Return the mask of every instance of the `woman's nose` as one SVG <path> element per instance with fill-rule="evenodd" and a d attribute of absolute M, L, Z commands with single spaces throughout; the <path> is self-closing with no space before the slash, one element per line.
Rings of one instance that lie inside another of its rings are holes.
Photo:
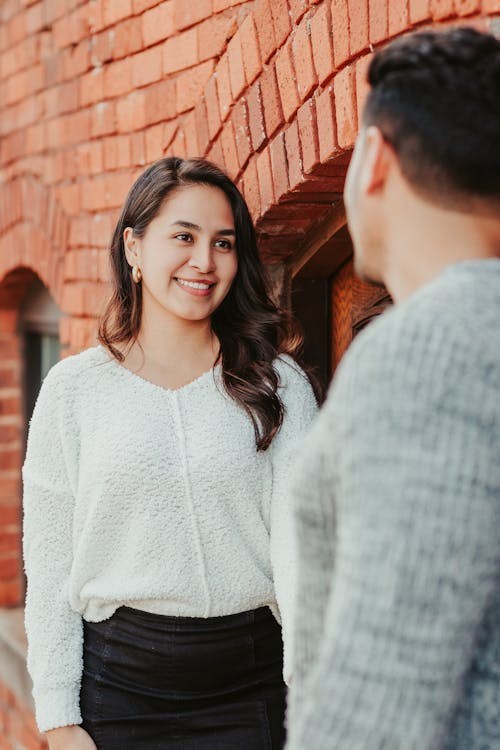
<path fill-rule="evenodd" d="M 200 271 L 206 273 L 214 270 L 214 260 L 212 250 L 209 243 L 201 242 L 193 244 L 189 265 L 193 268 L 195 268 Z"/>

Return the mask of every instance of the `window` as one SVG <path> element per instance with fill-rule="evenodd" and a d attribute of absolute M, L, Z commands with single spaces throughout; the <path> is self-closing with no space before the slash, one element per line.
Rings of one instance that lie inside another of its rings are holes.
<path fill-rule="evenodd" d="M 24 409 L 25 416 L 26 436 L 28 425 L 42 381 L 49 370 L 60 358 L 60 344 L 58 330 L 61 313 L 46 287 L 36 278 L 28 289 L 20 309 L 19 321 L 22 344 L 24 370 L 23 375 Z"/>

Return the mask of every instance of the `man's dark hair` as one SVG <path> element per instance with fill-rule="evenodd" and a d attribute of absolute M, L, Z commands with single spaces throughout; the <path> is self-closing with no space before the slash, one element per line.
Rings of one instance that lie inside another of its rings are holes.
<path fill-rule="evenodd" d="M 500 42 L 494 36 L 463 27 L 443 32 L 433 31 L 414 33 L 396 40 L 375 54 L 368 71 L 368 80 L 371 85 L 364 112 L 364 126 L 376 125 L 396 151 L 404 175 L 417 191 L 441 203 L 465 207 L 472 195 L 498 204 L 500 200 Z"/>

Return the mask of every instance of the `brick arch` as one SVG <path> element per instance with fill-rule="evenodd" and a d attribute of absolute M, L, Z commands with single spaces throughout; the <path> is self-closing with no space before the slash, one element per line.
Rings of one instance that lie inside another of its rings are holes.
<path fill-rule="evenodd" d="M 0 165 L 8 193 L 15 194 L 15 184 L 37 184 L 49 211 L 63 217 L 61 232 L 69 234 L 63 269 L 59 229 L 42 229 L 44 222 L 26 220 L 15 227 L 9 225 L 0 243 L 0 278 L 17 263 L 33 265 L 72 320 L 65 324 L 65 339 L 78 348 L 91 340 L 96 311 L 102 303 L 109 279 L 108 246 L 110 231 L 130 184 L 144 166 L 165 154 L 204 155 L 223 166 L 242 188 L 257 225 L 263 258 L 269 262 L 286 261 L 300 251 L 312 230 L 332 220 L 332 211 L 342 211 L 341 194 L 346 168 L 358 125 L 358 111 L 365 93 L 364 73 L 372 50 L 389 39 L 419 26 L 466 22 L 490 29 L 500 8 L 499 0 L 212 0 L 189 4 L 181 0 L 129 0 L 125 3 L 91 2 L 28 3 L 11 0 L 0 8 L 0 94 L 3 102 L 0 123 Z M 52 254 L 56 259 L 49 270 L 43 259 Z"/>
<path fill-rule="evenodd" d="M 241 187 L 257 226 L 263 258 L 270 262 L 288 260 L 300 246 L 304 236 L 316 226 L 331 218 L 332 204 L 342 211 L 341 199 L 346 170 L 358 128 L 359 113 L 367 92 L 366 71 L 374 49 L 395 37 L 419 27 L 466 22 L 488 30 L 490 23 L 486 14 L 500 10 L 491 0 L 413 0 L 376 1 L 338 0 L 318 2 L 311 0 L 258 0 L 238 26 L 203 89 L 203 94 L 193 111 L 180 117 L 168 136 L 165 152 L 183 156 L 200 153 L 222 166 Z"/>
<path fill-rule="evenodd" d="M 16 257 L 11 257 L 9 264 L 2 262 L 0 288 L 0 608 L 4 618 L 0 624 L 0 641 L 3 661 L 0 666 L 0 710 L 12 731 L 8 731 L 9 739 L 18 740 L 25 747 L 42 749 L 48 747 L 39 735 L 32 715 L 31 684 L 26 672 L 23 655 L 24 639 L 23 619 L 24 583 L 22 555 L 22 486 L 21 469 L 24 453 L 26 416 L 24 412 L 23 383 L 23 355 L 21 338 L 18 331 L 18 311 L 28 289 L 37 276 L 33 270 L 25 266 L 12 267 L 20 257 L 19 252 Z M 11 233 L 9 243 L 18 241 L 22 235 L 19 231 Z M 30 223 L 26 221 L 13 222 L 13 226 L 23 227 Z M 7 640 L 2 629 L 6 620 L 9 627 Z M 50 282 L 50 273 L 43 280 L 47 287 Z M 13 251 L 13 245 L 9 244 L 8 249 Z"/>
<path fill-rule="evenodd" d="M 50 291 L 57 303 L 61 306 L 63 286 L 63 264 L 68 232 L 68 222 L 64 212 L 48 187 L 32 176 L 22 175 L 13 178 L 2 186 L 0 211 L 0 477 L 0 606 L 20 605 L 23 595 L 23 583 L 20 542 L 21 528 L 21 484 L 20 469 L 23 457 L 25 426 L 26 417 L 23 404 L 23 360 L 22 341 L 19 335 L 19 308 L 32 282 L 37 276 Z"/>
<path fill-rule="evenodd" d="M 63 265 L 68 236 L 68 220 L 62 208 L 49 187 L 45 186 L 39 179 L 31 176 L 19 176 L 2 186 L 2 199 L 0 209 L 0 283 L 2 307 L 8 306 L 11 295 L 4 294 L 6 285 L 10 290 L 14 286 L 22 290 L 26 278 L 31 274 L 36 274 L 50 291 L 57 303 L 62 307 L 63 278 Z M 19 285 L 15 282 L 16 278 L 20 281 Z"/>
<path fill-rule="evenodd" d="M 0 283 L 0 607 L 21 604 L 23 596 L 23 583 L 21 553 L 21 467 L 23 458 L 26 418 L 23 393 L 24 361 L 23 341 L 19 333 L 19 309 L 29 288 L 37 277 L 35 271 L 25 265 L 13 266 L 23 254 L 23 249 L 17 248 L 18 256 L 10 259 L 10 270 L 6 271 Z M 19 227 L 21 231 L 13 229 L 9 241 L 19 241 L 23 236 L 21 232 L 30 223 L 26 221 L 15 222 L 13 227 Z M 42 273 L 38 276 L 48 288 L 51 274 L 47 273 L 43 279 Z M 44 269 L 46 264 L 42 262 L 38 266 Z M 29 238 L 38 234 L 26 233 Z"/>
<path fill-rule="evenodd" d="M 259 0 L 236 30 L 203 90 L 203 95 L 193 111 L 181 119 L 165 152 L 185 156 L 199 152 L 222 166 L 241 187 L 257 225 L 263 258 L 271 262 L 285 259 L 292 254 L 311 227 L 328 216 L 332 204 L 340 203 L 346 166 L 357 128 L 354 87 L 355 67 L 346 65 L 358 51 L 349 41 L 350 25 L 347 3 L 310 3 L 305 0 L 271 3 Z M 366 61 L 360 58 L 356 64 L 361 71 Z"/>

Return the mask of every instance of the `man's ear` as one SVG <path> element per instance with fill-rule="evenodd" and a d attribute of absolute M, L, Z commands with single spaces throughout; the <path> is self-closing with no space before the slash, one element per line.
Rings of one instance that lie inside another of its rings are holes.
<path fill-rule="evenodd" d="M 137 238 L 134 236 L 132 227 L 126 227 L 123 232 L 123 237 L 125 253 L 127 261 L 131 266 L 138 265 L 140 261 L 139 244 Z"/>
<path fill-rule="evenodd" d="M 375 126 L 369 126 L 366 130 L 365 135 L 363 169 L 361 179 L 361 186 L 365 193 L 370 194 L 384 188 L 389 172 L 395 158 L 394 151 L 384 138 L 380 129 Z"/>

